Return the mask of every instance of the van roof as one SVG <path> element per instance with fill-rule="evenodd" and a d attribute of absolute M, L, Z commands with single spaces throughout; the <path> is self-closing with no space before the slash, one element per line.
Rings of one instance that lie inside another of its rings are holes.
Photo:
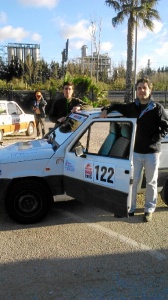
<path fill-rule="evenodd" d="M 94 108 L 96 109 L 88 110 L 83 110 L 78 113 L 83 114 L 88 116 L 91 115 L 94 115 L 94 117 L 99 117 L 99 116 L 101 112 L 101 108 Z M 123 115 L 117 111 L 112 111 L 114 112 L 110 112 L 108 115 L 108 117 L 120 117 Z"/>

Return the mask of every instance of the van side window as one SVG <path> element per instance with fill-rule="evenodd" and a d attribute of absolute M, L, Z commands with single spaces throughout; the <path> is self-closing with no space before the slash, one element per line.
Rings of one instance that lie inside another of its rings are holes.
<path fill-rule="evenodd" d="M 101 156 L 105 155 L 107 156 L 112 144 L 111 145 L 113 138 L 112 127 L 111 122 L 107 121 L 108 122 L 95 122 L 90 125 L 85 132 L 74 146 L 73 151 L 76 146 L 82 145 L 83 149 L 85 149 L 85 153 L 97 155 Z M 103 127 L 103 132 L 102 130 Z"/>
<path fill-rule="evenodd" d="M 75 144 L 70 151 L 75 151 L 75 147 L 82 146 L 84 154 L 91 154 L 101 156 L 120 158 L 128 158 L 130 146 L 132 129 L 131 124 L 129 123 L 113 121 L 113 122 L 106 121 L 104 122 L 95 122 L 90 125 L 85 132 Z"/>

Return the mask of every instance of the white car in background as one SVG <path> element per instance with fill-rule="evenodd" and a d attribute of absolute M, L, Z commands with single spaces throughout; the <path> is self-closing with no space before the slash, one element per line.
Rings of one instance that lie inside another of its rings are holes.
<path fill-rule="evenodd" d="M 19 105 L 15 102 L 14 101 L 0 100 L 0 141 L 4 140 L 3 139 L 3 136 L 5 136 L 13 134 L 21 133 L 25 132 L 27 136 L 30 136 L 34 134 L 35 126 L 34 114 L 26 114 Z"/>

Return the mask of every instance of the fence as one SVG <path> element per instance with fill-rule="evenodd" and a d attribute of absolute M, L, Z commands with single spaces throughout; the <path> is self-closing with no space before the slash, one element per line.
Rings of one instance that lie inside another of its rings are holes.
<path fill-rule="evenodd" d="M 0 89 L 0 99 L 3 100 L 3 99 L 16 101 L 22 108 L 25 112 L 30 113 L 31 111 L 32 102 L 35 98 L 35 91 L 14 90 L 10 90 Z M 153 91 L 152 95 L 155 101 L 160 103 L 166 108 L 168 108 L 168 92 L 166 91 Z M 119 102 L 123 103 L 124 101 L 124 97 L 125 91 L 113 91 L 109 90 L 108 93 L 108 100 L 111 102 Z M 50 91 L 45 90 L 41 92 L 43 93 L 44 98 L 47 102 L 46 113 L 48 113 L 50 109 L 52 102 L 55 99 L 52 99 Z"/>
<path fill-rule="evenodd" d="M 163 106 L 167 107 L 168 105 L 168 91 L 153 91 L 152 94 L 153 99 L 157 102 L 161 103 Z M 122 102 L 123 104 L 124 100 L 125 91 L 113 91 L 109 90 L 108 93 L 108 100 L 111 102 Z"/>

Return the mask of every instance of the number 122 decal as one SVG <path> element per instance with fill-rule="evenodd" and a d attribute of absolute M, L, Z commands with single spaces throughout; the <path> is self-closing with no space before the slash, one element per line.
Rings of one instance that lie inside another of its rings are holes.
<path fill-rule="evenodd" d="M 106 182 L 105 183 L 113 184 L 114 182 L 114 169 L 115 168 L 111 167 L 96 165 L 95 167 L 94 165 L 95 172 L 95 176 L 93 177 L 97 180 L 96 181 Z"/>
<path fill-rule="evenodd" d="M 114 187 L 115 183 L 115 165 L 110 164 L 106 163 L 102 163 L 90 161 L 86 161 L 86 163 L 84 167 L 84 178 L 85 180 L 95 182 L 95 183 L 111 187 Z"/>

